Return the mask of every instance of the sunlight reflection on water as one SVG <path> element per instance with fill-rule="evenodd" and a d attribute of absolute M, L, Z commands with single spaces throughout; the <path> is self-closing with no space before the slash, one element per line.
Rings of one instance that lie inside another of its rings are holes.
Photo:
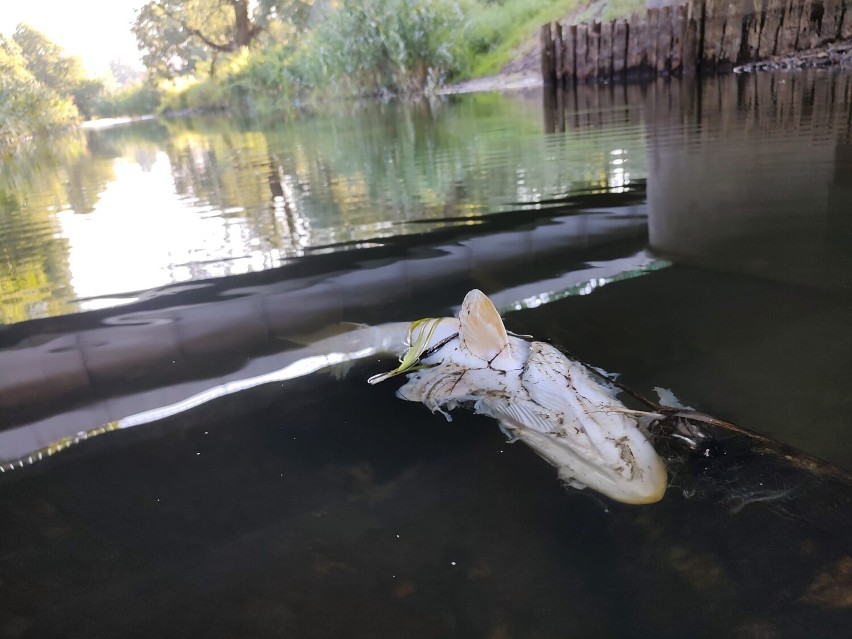
<path fill-rule="evenodd" d="M 264 127 L 246 126 L 216 118 L 161 122 L 147 121 L 94 130 L 68 141 L 69 154 L 22 156 L 5 170 L 11 190 L 10 212 L 21 201 L 31 210 L 27 218 L 0 217 L 5 243 L 15 246 L 37 242 L 48 226 L 55 241 L 34 249 L 33 259 L 8 262 L 6 267 L 31 283 L 0 298 L 0 315 L 8 322 L 71 311 L 103 308 L 137 299 L 136 292 L 175 283 L 269 269 L 310 252 L 340 250 L 397 236 L 474 223 L 479 216 L 518 209 L 541 211 L 549 200 L 576 192 L 622 191 L 643 172 L 644 140 L 639 119 L 619 129 L 617 143 L 612 131 L 581 130 L 555 137 L 541 137 L 539 95 L 468 96 L 425 110 L 418 106 L 392 105 L 332 116 L 314 116 Z M 632 176 L 621 166 L 630 152 Z"/>

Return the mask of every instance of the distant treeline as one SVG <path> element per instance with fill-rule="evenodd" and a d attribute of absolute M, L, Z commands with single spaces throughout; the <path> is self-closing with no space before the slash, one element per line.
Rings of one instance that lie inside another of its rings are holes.
<path fill-rule="evenodd" d="M 518 46 L 536 37 L 538 25 L 573 12 L 582 0 L 256 0 L 152 0 L 140 8 L 131 28 L 143 57 L 144 74 L 115 63 L 110 78 L 87 78 L 80 61 L 31 27 L 21 24 L 11 37 L 0 37 L 0 141 L 10 142 L 85 119 L 175 111 L 237 108 L 257 112 L 283 109 L 300 103 L 355 95 L 364 96 L 416 95 L 430 92 L 446 82 L 495 73 L 519 54 Z M 601 0 L 601 6 L 618 5 L 624 12 L 641 0 Z"/>
<path fill-rule="evenodd" d="M 575 8 L 579 0 L 294 0 L 267 0 L 256 3 L 253 13 L 242 0 L 151 0 L 140 10 L 133 28 L 150 78 L 156 81 L 161 96 L 160 110 L 228 108 L 239 104 L 261 112 L 313 100 L 356 95 L 406 95 L 427 93 L 446 82 L 496 72 L 511 59 L 522 40 L 534 38 L 541 20 L 560 18 Z"/>
<path fill-rule="evenodd" d="M 523 45 L 535 40 L 539 25 L 583 9 L 617 17 L 645 4 L 642 0 L 594 0 L 590 5 L 582 0 L 256 0 L 151 0 L 139 9 L 131 28 L 143 58 L 144 74 L 114 61 L 110 78 L 88 78 L 80 62 L 31 26 L 21 25 L 11 37 L 0 36 L 0 145 L 89 119 L 192 110 L 238 109 L 254 113 L 280 110 L 304 103 L 354 96 L 422 95 L 445 83 L 494 73 L 525 52 Z"/>

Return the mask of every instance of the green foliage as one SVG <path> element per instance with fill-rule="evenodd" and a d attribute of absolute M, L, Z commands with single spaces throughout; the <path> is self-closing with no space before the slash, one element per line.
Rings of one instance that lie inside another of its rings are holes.
<path fill-rule="evenodd" d="M 94 105 L 94 115 L 103 118 L 110 118 L 122 116 L 137 116 L 153 114 L 160 108 L 161 93 L 153 84 L 142 82 L 129 84 L 114 91 L 101 94 Z"/>
<path fill-rule="evenodd" d="M 471 21 L 467 36 L 467 54 L 471 76 L 483 76 L 497 73 L 517 55 L 517 49 L 526 40 L 535 39 L 540 26 L 550 21 L 562 18 L 576 8 L 579 0 L 505 0 L 501 2 L 484 2 L 478 1 L 471 8 Z"/>
<path fill-rule="evenodd" d="M 73 103 L 80 115 L 89 119 L 94 113 L 95 105 L 104 89 L 102 81 L 87 77 L 79 58 L 67 55 L 62 48 L 40 32 L 25 24 L 19 24 L 11 39 L 17 45 L 23 64 L 35 82 L 61 99 Z"/>
<path fill-rule="evenodd" d="M 165 112 L 226 109 L 232 105 L 232 94 L 226 85 L 214 78 L 206 78 L 199 80 L 189 79 L 180 83 L 163 85 L 162 94 L 159 110 Z"/>
<path fill-rule="evenodd" d="M 286 23 L 299 26 L 306 21 L 311 0 L 263 0 L 253 3 L 246 0 L 150 0 L 138 12 L 132 28 L 139 48 L 143 53 L 143 63 L 154 77 L 169 78 L 198 72 L 206 62 L 208 69 L 215 64 L 217 55 L 239 52 L 241 48 L 251 45 L 274 24 Z"/>
<path fill-rule="evenodd" d="M 77 86 L 86 80 L 86 74 L 79 58 L 66 55 L 63 49 L 40 32 L 25 24 L 19 24 L 13 36 L 13 40 L 19 45 L 28 70 L 38 82 L 62 96 L 70 96 Z"/>
<path fill-rule="evenodd" d="M 361 92 L 417 92 L 440 82 L 459 68 L 459 46 L 466 20 L 460 5 L 454 0 L 370 0 L 364 1 L 344 0 L 338 10 L 332 13 L 311 34 L 307 45 L 314 58 L 306 60 L 307 75 L 320 74 L 345 90 Z"/>
<path fill-rule="evenodd" d="M 70 94 L 81 116 L 86 119 L 91 119 L 95 114 L 96 106 L 104 92 L 105 87 L 103 81 L 92 78 L 85 78 L 80 81 L 71 89 Z"/>
<path fill-rule="evenodd" d="M 628 16 L 632 14 L 644 14 L 646 7 L 646 2 L 643 0 L 605 0 L 600 19 L 603 21 L 609 21 Z"/>
<path fill-rule="evenodd" d="M 139 49 L 143 54 L 143 63 L 152 75 L 165 78 L 192 73 L 201 62 L 210 58 L 210 52 L 197 38 L 193 38 L 188 29 L 177 19 L 170 18 L 168 12 L 184 8 L 178 3 L 158 2 L 149 2 L 139 10 L 132 28 Z M 204 16 L 192 15 L 195 3 L 186 8 L 185 13 L 190 14 L 183 20 L 197 20 L 200 24 L 204 24 Z M 215 37 L 223 26 L 212 19 L 211 37 Z"/>
<path fill-rule="evenodd" d="M 15 41 L 0 36 L 0 145 L 8 145 L 51 129 L 74 124 L 78 119 L 78 112 L 71 100 L 62 97 L 55 91 L 40 83 L 27 68 L 27 62 L 23 55 L 21 48 Z"/>

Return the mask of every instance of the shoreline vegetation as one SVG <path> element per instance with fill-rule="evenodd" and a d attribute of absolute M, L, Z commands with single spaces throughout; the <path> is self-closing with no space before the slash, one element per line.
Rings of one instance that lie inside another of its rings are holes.
<path fill-rule="evenodd" d="M 569 15 L 583 0 L 260 0 L 253 5 L 245 0 L 151 0 L 140 9 L 132 26 L 146 68 L 142 73 L 116 61 L 111 64 L 111 77 L 89 78 L 78 60 L 31 26 L 21 23 L 13 34 L 0 34 L 0 148 L 8 148 L 32 138 L 91 120 L 228 110 L 245 115 L 263 115 L 357 98 L 381 99 L 455 92 L 447 86 L 494 75 L 526 55 L 528 68 L 513 76 L 535 75 L 538 62 L 523 45 L 536 40 L 539 24 Z M 492 80 L 482 86 L 501 87 Z"/>
<path fill-rule="evenodd" d="M 256 0 L 149 0 L 138 11 L 131 29 L 143 58 L 144 71 L 113 60 L 106 78 L 87 76 L 81 62 L 34 28 L 23 23 L 9 36 L 0 33 L 0 150 L 87 121 L 228 111 L 244 117 L 266 116 L 366 99 L 382 99 L 526 88 L 540 85 L 539 26 L 555 20 L 574 23 L 612 20 L 645 10 L 645 0 Z M 800 66 L 797 60 L 772 60 L 740 71 Z M 811 65 L 823 64 L 838 52 L 815 52 Z M 848 64 L 848 50 L 842 49 L 844 64 Z"/>

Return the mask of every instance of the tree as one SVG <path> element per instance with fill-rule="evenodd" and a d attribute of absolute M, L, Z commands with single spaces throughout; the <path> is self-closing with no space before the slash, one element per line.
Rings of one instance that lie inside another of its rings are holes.
<path fill-rule="evenodd" d="M 71 101 L 62 97 L 58 93 L 39 82 L 28 69 L 27 61 L 22 53 L 21 47 L 13 40 L 0 36 L 0 147 L 51 129 L 75 123 L 78 117 L 78 112 Z"/>
<path fill-rule="evenodd" d="M 146 67 L 156 75 L 167 77 L 193 72 L 198 64 L 217 54 L 235 52 L 255 42 L 272 20 L 290 21 L 294 24 L 304 24 L 312 0 L 261 0 L 255 3 L 248 0 L 151 0 L 139 10 L 132 28 Z"/>
<path fill-rule="evenodd" d="M 17 26 L 13 39 L 19 46 L 28 71 L 43 85 L 63 96 L 70 96 L 78 84 L 86 80 L 86 75 L 79 57 L 66 55 L 63 48 L 51 40 L 46 35 L 23 23 Z"/>
<path fill-rule="evenodd" d="M 37 82 L 62 98 L 73 100 L 80 114 L 86 118 L 92 117 L 95 102 L 103 91 L 103 83 L 97 79 L 88 78 L 79 57 L 66 55 L 64 49 L 42 33 L 23 23 L 17 26 L 13 39 L 19 48 L 27 70 Z"/>

